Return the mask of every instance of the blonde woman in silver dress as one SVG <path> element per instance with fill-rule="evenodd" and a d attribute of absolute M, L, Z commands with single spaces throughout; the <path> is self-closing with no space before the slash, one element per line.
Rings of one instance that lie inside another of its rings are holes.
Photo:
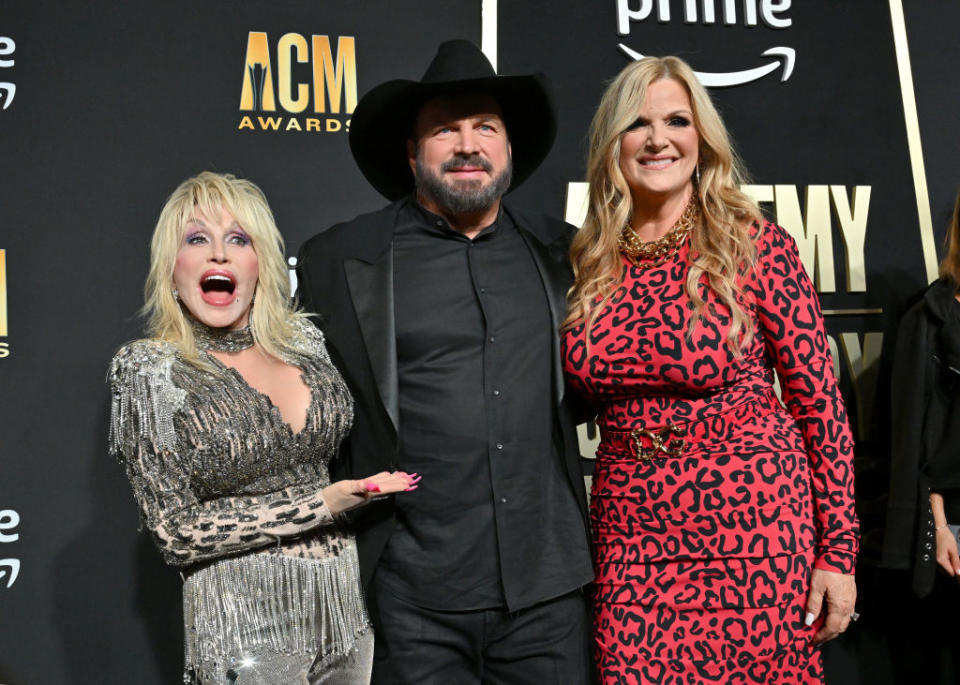
<path fill-rule="evenodd" d="M 416 475 L 382 472 L 364 479 L 330 482 L 327 468 L 352 423 L 352 398 L 326 352 L 322 333 L 291 307 L 282 240 L 262 192 L 252 182 L 206 171 L 180 184 L 163 208 L 153 236 L 145 307 L 150 337 L 127 344 L 114 356 L 109 373 L 113 401 L 109 450 L 123 462 L 145 525 L 168 563 L 184 570 L 185 683 L 367 683 L 374 644 L 359 584 L 355 544 L 340 515 L 377 497 L 416 488 Z"/>

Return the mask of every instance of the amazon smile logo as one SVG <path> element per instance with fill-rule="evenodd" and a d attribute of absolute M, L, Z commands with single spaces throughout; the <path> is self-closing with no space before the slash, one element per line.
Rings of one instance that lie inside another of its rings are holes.
<path fill-rule="evenodd" d="M 15 59 L 5 59 L 14 54 L 16 47 L 15 41 L 11 37 L 0 36 L 0 68 L 9 68 L 14 66 Z M 12 82 L 0 82 L 0 109 L 6 110 L 12 103 L 16 93 L 16 85 Z"/>
<path fill-rule="evenodd" d="M 791 0 L 681 0 L 675 3 L 671 0 L 617 0 L 617 31 L 620 36 L 629 35 L 632 22 L 644 22 L 656 11 L 656 18 L 659 23 L 669 23 L 674 17 L 674 3 L 683 11 L 675 13 L 687 24 L 700 23 L 706 25 L 721 23 L 727 26 L 735 25 L 742 21 L 744 25 L 750 27 L 762 24 L 773 29 L 784 29 L 792 26 L 792 19 L 784 15 L 791 7 Z M 744 69 L 728 72 L 695 72 L 703 86 L 710 88 L 737 86 L 758 80 L 778 71 L 782 65 L 781 82 L 787 81 L 793 73 L 796 55 L 793 48 L 782 46 L 773 46 L 761 53 L 764 63 L 757 65 L 745 65 Z M 642 53 L 621 42 L 617 47 L 626 55 L 636 61 L 645 57 Z"/>
<path fill-rule="evenodd" d="M 19 524 L 20 518 L 16 510 L 9 509 L 0 510 L 0 544 L 16 542 L 19 538 L 19 533 L 14 532 Z M 20 560 L 16 558 L 2 558 L 0 562 L 0 588 L 10 589 L 16 580 L 20 570 Z"/>

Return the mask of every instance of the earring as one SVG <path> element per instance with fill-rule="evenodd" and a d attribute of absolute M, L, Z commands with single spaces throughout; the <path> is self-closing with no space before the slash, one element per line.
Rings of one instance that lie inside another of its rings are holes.
<path fill-rule="evenodd" d="M 176 301 L 179 301 L 179 292 L 177 288 L 173 286 L 172 293 L 173 296 Z"/>
<path fill-rule="evenodd" d="M 699 189 L 700 183 L 700 172 L 699 161 L 698 161 L 695 168 L 695 174 L 696 184 Z"/>

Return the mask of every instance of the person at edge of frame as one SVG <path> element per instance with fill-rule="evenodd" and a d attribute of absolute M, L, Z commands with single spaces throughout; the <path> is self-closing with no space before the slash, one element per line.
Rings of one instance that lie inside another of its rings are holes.
<path fill-rule="evenodd" d="M 883 553 L 884 566 L 894 569 L 912 569 L 912 588 L 917 597 L 926 598 L 936 589 L 939 602 L 958 604 L 957 582 L 960 578 L 960 417 L 960 196 L 958 192 L 946 238 L 946 255 L 939 265 L 939 278 L 930 285 L 904 315 L 899 326 L 892 374 L 891 479 Z M 944 575 L 942 584 L 936 581 L 938 567 Z"/>
<path fill-rule="evenodd" d="M 557 335 L 572 277 L 567 255 L 575 229 L 562 221 L 517 210 L 501 198 L 524 181 L 546 157 L 557 133 L 552 103 L 543 75 L 499 76 L 476 46 L 464 40 L 443 43 L 420 81 L 392 80 L 371 89 L 356 106 L 351 125 L 350 147 L 361 172 L 391 204 L 315 235 L 301 249 L 298 262 L 299 296 L 306 310 L 317 312 L 333 358 L 356 399 L 354 428 L 341 450 L 338 475 L 402 467 L 423 476 L 417 499 L 400 494 L 374 504 L 354 520 L 363 582 L 376 632 L 373 683 L 586 683 L 590 681 L 589 618 L 583 587 L 592 580 L 585 493 L 572 408 L 564 391 Z"/>

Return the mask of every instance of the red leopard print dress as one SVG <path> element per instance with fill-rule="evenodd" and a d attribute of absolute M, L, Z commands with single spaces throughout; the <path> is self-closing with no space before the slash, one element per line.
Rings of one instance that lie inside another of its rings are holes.
<path fill-rule="evenodd" d="M 686 338 L 692 305 L 683 288 L 688 268 L 689 240 L 662 266 L 643 270 L 624 261 L 626 277 L 592 324 L 588 354 L 582 324 L 564 334 L 564 369 L 571 385 L 596 407 L 601 434 L 591 496 L 595 568 L 595 651 L 602 683 L 663 684 L 820 683 L 824 677 L 820 655 L 810 642 L 823 619 L 804 627 L 805 606 L 812 567 L 852 574 L 859 542 L 854 505 L 851 436 L 835 377 L 816 293 L 800 262 L 794 241 L 781 227 L 767 223 L 756 231 L 758 257 L 755 269 L 742 280 L 742 305 L 754 321 L 755 337 L 738 359 L 725 344 L 730 312 L 702 282 L 699 291 L 709 304 L 691 339 Z M 781 383 L 784 407 L 772 392 L 775 368 Z M 676 455 L 655 451 L 657 441 Z M 647 435 L 630 434 L 631 429 L 650 429 Z"/>

